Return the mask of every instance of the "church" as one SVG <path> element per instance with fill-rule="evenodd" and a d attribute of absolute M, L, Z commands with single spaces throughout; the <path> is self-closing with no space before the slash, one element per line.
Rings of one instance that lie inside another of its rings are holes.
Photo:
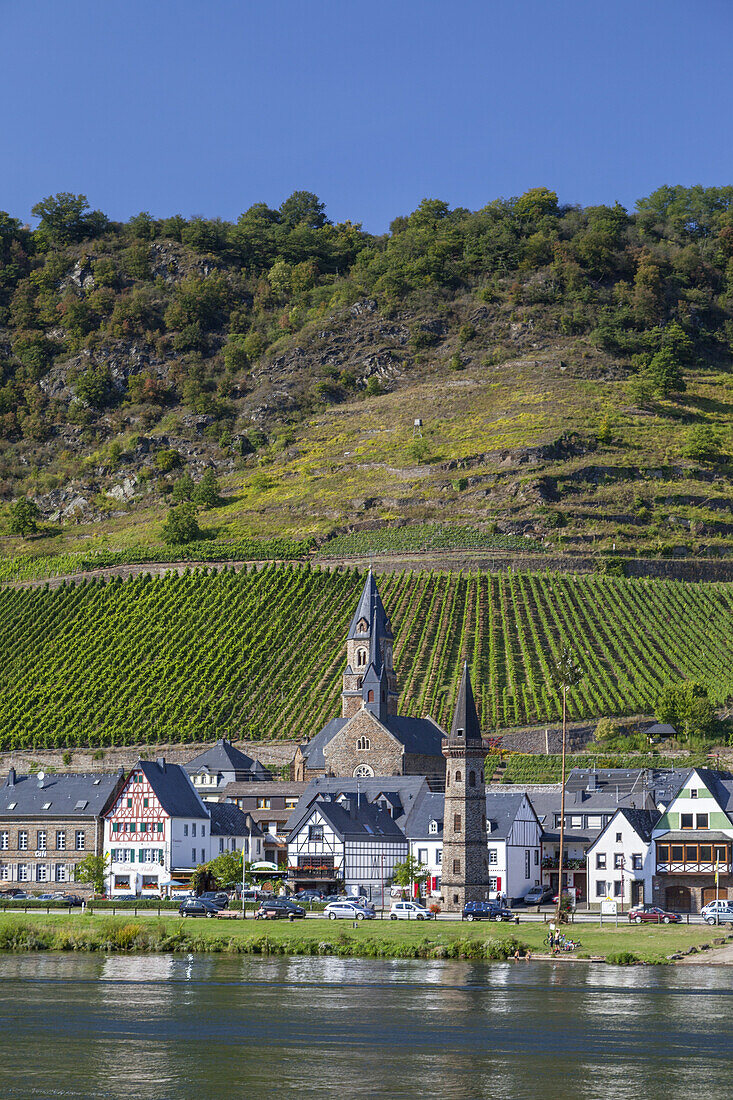
<path fill-rule="evenodd" d="M 426 775 L 429 782 L 442 790 L 445 773 L 443 743 L 447 733 L 430 718 L 412 718 L 398 715 L 398 687 L 393 661 L 394 637 L 373 574 L 370 570 L 348 630 L 341 715 L 332 719 L 317 735 L 297 747 L 292 767 L 292 779 L 302 781 L 322 776 L 347 777 L 364 777 L 398 775 Z"/>

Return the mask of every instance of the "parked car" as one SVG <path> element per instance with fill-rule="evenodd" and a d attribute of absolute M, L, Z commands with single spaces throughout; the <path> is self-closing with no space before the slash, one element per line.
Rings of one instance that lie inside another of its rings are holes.
<path fill-rule="evenodd" d="M 83 902 L 82 898 L 76 895 L 63 893 L 55 893 L 53 896 L 53 900 L 62 902 L 66 905 L 72 907 L 77 907 L 82 906 Z"/>
<path fill-rule="evenodd" d="M 195 917 L 199 916 L 212 918 L 217 916 L 221 910 L 218 906 L 202 898 L 191 898 L 186 900 L 179 906 L 179 913 L 181 917 Z"/>
<path fill-rule="evenodd" d="M 409 901 L 399 901 L 392 904 L 390 908 L 390 920 L 427 920 L 435 918 L 435 914 L 417 902 Z"/>
<path fill-rule="evenodd" d="M 514 912 L 496 901 L 480 901 L 478 902 L 467 902 L 464 906 L 462 914 L 462 918 L 468 921 L 483 920 L 505 921 L 514 920 Z"/>
<path fill-rule="evenodd" d="M 293 897 L 300 902 L 323 902 L 324 896 L 321 892 L 308 890 L 304 890 L 296 893 Z"/>
<path fill-rule="evenodd" d="M 720 923 L 727 923 L 733 926 L 733 902 L 726 899 L 719 899 L 709 903 L 702 907 L 701 911 L 701 915 L 708 924 L 713 925 Z"/>
<path fill-rule="evenodd" d="M 682 919 L 680 914 L 666 911 L 659 907 L 648 904 L 634 907 L 628 911 L 628 920 L 639 924 L 643 922 L 662 923 L 680 923 Z"/>
<path fill-rule="evenodd" d="M 307 912 L 303 907 L 288 899 L 283 897 L 278 897 L 263 901 L 254 914 L 255 919 L 288 919 L 305 918 Z"/>
<path fill-rule="evenodd" d="M 3 895 L 6 899 L 11 901 L 16 900 L 27 900 L 30 896 L 25 891 L 21 890 L 12 889 L 5 892 Z"/>
<path fill-rule="evenodd" d="M 229 897 L 227 893 L 223 891 L 205 891 L 199 897 L 216 905 L 219 909 L 227 908 L 229 904 Z"/>
<path fill-rule="evenodd" d="M 374 909 L 363 904 L 357 901 L 345 900 L 333 902 L 325 906 L 324 915 L 332 920 L 340 918 L 363 920 L 366 919 L 374 919 L 376 915 Z"/>
<path fill-rule="evenodd" d="M 334 902 L 343 901 L 354 900 L 343 894 L 332 894 L 324 897 L 322 900 L 327 904 Z"/>
<path fill-rule="evenodd" d="M 549 902 L 553 897 L 553 889 L 548 886 L 539 884 L 530 888 L 521 899 L 525 905 L 540 905 Z"/>
<path fill-rule="evenodd" d="M 53 894 L 47 893 L 45 894 L 37 895 L 34 900 L 39 901 L 47 901 L 56 900 Z"/>

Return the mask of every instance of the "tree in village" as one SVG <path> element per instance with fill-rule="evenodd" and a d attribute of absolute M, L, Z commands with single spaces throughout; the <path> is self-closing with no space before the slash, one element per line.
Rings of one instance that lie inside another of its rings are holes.
<path fill-rule="evenodd" d="M 562 694 L 562 749 L 561 782 L 560 834 L 559 843 L 558 898 L 556 910 L 556 921 L 560 923 L 563 898 L 563 865 L 564 855 L 566 756 L 567 710 L 567 693 L 579 684 L 584 674 L 582 667 L 573 649 L 565 644 L 561 649 L 550 670 L 553 684 Z"/>
<path fill-rule="evenodd" d="M 105 889 L 105 879 L 108 871 L 109 859 L 108 855 L 97 855 L 89 854 L 76 864 L 74 871 L 74 881 L 80 884 L 92 884 L 95 894 L 103 894 Z"/>
<path fill-rule="evenodd" d="M 212 891 L 217 889 L 217 885 L 216 878 L 209 864 L 199 864 L 191 876 L 191 885 L 195 894 L 198 896 L 206 892 Z"/>
<path fill-rule="evenodd" d="M 21 497 L 11 504 L 8 511 L 9 517 L 9 528 L 11 533 L 20 535 L 25 538 L 36 532 L 40 512 L 36 503 L 28 498 Z"/>
<path fill-rule="evenodd" d="M 428 875 L 428 871 L 415 857 L 409 856 L 406 860 L 395 864 L 393 871 L 392 881 L 394 884 L 404 888 L 409 888 L 411 894 L 415 883 L 419 888 L 427 881 Z"/>
<path fill-rule="evenodd" d="M 243 858 L 242 849 L 225 852 L 209 862 L 208 867 L 214 877 L 217 889 L 231 890 L 242 885 L 243 869 Z"/>

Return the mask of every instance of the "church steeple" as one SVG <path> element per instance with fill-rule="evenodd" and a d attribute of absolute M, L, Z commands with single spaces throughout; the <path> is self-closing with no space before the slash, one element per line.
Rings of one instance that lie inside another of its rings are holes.
<path fill-rule="evenodd" d="M 394 636 L 380 596 L 374 576 L 370 568 L 349 628 L 347 638 L 347 663 L 343 680 L 342 715 L 349 718 L 364 706 L 382 720 L 396 713 L 398 697 L 396 676 L 393 668 L 392 657 Z"/>
<path fill-rule="evenodd" d="M 467 661 L 465 661 L 457 695 L 450 737 L 451 744 L 481 747 L 482 743 L 481 732 L 474 699 Z"/>

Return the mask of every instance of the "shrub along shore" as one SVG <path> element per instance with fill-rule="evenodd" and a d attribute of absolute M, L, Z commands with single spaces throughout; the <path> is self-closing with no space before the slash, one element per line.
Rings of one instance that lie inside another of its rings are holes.
<path fill-rule="evenodd" d="M 497 961 L 545 953 L 546 926 L 527 922 L 519 932 L 515 925 L 466 925 L 455 922 L 417 923 L 369 922 L 353 927 L 351 923 L 311 919 L 294 923 L 279 922 L 183 920 L 177 917 L 85 915 L 64 916 L 46 915 L 13 916 L 4 914 L 0 916 L 0 951 L 86 951 L 110 953 L 185 953 L 214 952 L 255 955 L 346 956 L 373 958 L 467 959 Z M 666 963 L 670 957 L 692 949 L 703 950 L 733 938 L 703 925 L 660 927 L 582 925 L 574 926 L 570 934 L 581 941 L 576 952 L 563 958 L 599 958 L 618 963 Z"/>

